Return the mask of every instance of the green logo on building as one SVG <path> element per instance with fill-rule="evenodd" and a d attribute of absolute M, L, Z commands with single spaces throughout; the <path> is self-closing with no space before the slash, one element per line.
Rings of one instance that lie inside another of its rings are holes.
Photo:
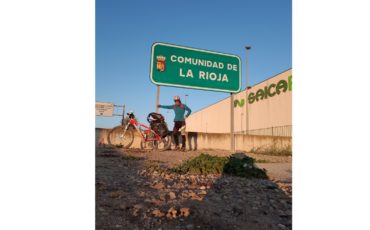
<path fill-rule="evenodd" d="M 289 90 L 290 92 L 292 89 L 292 76 L 288 76 L 288 81 L 284 80 L 280 80 L 277 84 L 273 83 L 268 86 L 266 86 L 262 89 L 257 90 L 257 92 L 250 92 L 248 95 L 248 103 L 251 104 L 257 101 L 257 102 L 261 100 L 267 99 L 270 97 L 274 97 L 275 95 L 279 95 L 284 92 L 284 93 Z M 243 107 L 245 103 L 244 99 L 239 100 L 234 100 L 234 107 Z"/>

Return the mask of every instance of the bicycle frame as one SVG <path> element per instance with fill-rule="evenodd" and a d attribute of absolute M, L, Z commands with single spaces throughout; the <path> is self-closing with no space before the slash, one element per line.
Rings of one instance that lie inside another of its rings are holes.
<path fill-rule="evenodd" d="M 139 122 L 134 119 L 130 118 L 129 123 L 131 125 L 135 127 L 135 128 L 142 138 L 142 140 L 147 142 L 152 141 L 160 141 L 161 139 L 160 135 L 159 135 L 149 127 Z M 146 134 L 150 134 L 148 133 L 152 133 L 154 134 L 154 138 L 148 138 Z M 139 127 L 143 127 L 146 129 L 142 131 L 141 131 Z M 124 132 L 128 129 L 129 125 L 127 125 Z"/>

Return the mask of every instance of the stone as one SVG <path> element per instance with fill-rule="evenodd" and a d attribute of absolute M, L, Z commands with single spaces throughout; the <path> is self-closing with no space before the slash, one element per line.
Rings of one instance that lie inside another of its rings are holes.
<path fill-rule="evenodd" d="M 134 208 L 133 209 L 133 214 L 132 212 L 133 216 L 138 216 L 139 214 L 140 209 Z"/>
<path fill-rule="evenodd" d="M 130 206 L 129 205 L 124 203 L 125 204 L 122 204 L 118 207 L 122 210 L 130 209 L 129 208 Z"/>
<path fill-rule="evenodd" d="M 190 212 L 190 209 L 188 208 L 181 208 L 180 211 L 180 215 L 185 217 L 189 216 Z"/>
<path fill-rule="evenodd" d="M 137 204 L 133 206 L 135 209 L 143 209 L 144 207 L 144 205 L 142 204 Z"/>
<path fill-rule="evenodd" d="M 207 188 L 205 186 L 201 186 L 200 188 L 201 190 L 205 190 Z"/>
<path fill-rule="evenodd" d="M 156 209 L 152 211 L 152 214 L 156 217 L 160 217 L 158 218 L 165 216 L 165 213 L 162 212 L 158 209 Z"/>
<path fill-rule="evenodd" d="M 197 185 L 196 184 L 192 184 L 186 187 L 189 189 L 196 189 L 197 187 Z"/>
<path fill-rule="evenodd" d="M 147 198 L 143 201 L 147 203 L 152 203 L 152 200 L 148 198 Z"/>
<path fill-rule="evenodd" d="M 151 201 L 151 203 L 157 206 L 160 206 L 164 204 L 164 201 L 157 199 L 153 198 Z"/>
<path fill-rule="evenodd" d="M 110 197 L 114 199 L 120 198 L 121 197 L 121 193 L 118 191 L 114 191 L 110 193 Z"/>
<path fill-rule="evenodd" d="M 166 217 L 169 219 L 175 219 L 177 216 L 177 210 L 175 208 L 171 207 L 168 211 Z"/>
<path fill-rule="evenodd" d="M 191 224 L 187 224 L 189 225 L 186 225 L 186 229 L 193 229 L 194 227 L 195 226 Z"/>
<path fill-rule="evenodd" d="M 198 193 L 200 195 L 206 195 L 207 193 L 207 192 L 203 190 Z"/>
<path fill-rule="evenodd" d="M 151 186 L 152 188 L 157 189 L 162 189 L 166 186 L 161 182 L 160 182 L 156 184 Z"/>
<path fill-rule="evenodd" d="M 176 199 L 176 194 L 174 192 L 170 192 L 169 195 L 169 196 L 171 200 Z"/>
<path fill-rule="evenodd" d="M 185 198 L 189 197 L 189 193 L 187 191 L 183 191 L 181 195 L 184 199 Z"/>

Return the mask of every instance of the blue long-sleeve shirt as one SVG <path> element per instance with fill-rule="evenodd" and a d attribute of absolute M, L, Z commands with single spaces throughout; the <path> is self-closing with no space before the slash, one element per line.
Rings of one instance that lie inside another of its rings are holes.
<path fill-rule="evenodd" d="M 175 113 L 175 116 L 174 121 L 182 121 L 186 120 L 184 118 L 185 111 L 187 111 L 186 117 L 187 117 L 191 114 L 191 110 L 187 105 L 183 104 L 181 105 L 183 106 L 171 105 L 160 105 L 157 107 L 167 109 L 173 109 Z"/>

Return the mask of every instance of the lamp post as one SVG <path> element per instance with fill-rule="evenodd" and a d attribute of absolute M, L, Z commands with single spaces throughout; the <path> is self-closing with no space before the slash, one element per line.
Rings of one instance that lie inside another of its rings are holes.
<path fill-rule="evenodd" d="M 245 90 L 246 94 L 246 98 L 245 102 L 246 108 L 246 114 L 245 112 L 246 116 L 245 116 L 246 118 L 246 134 L 248 134 L 249 130 L 249 116 L 248 111 L 249 113 L 248 107 L 248 103 L 249 105 L 248 100 L 248 52 L 251 48 L 251 46 L 247 45 L 246 47 L 245 45 L 246 53 L 246 86 Z"/>

